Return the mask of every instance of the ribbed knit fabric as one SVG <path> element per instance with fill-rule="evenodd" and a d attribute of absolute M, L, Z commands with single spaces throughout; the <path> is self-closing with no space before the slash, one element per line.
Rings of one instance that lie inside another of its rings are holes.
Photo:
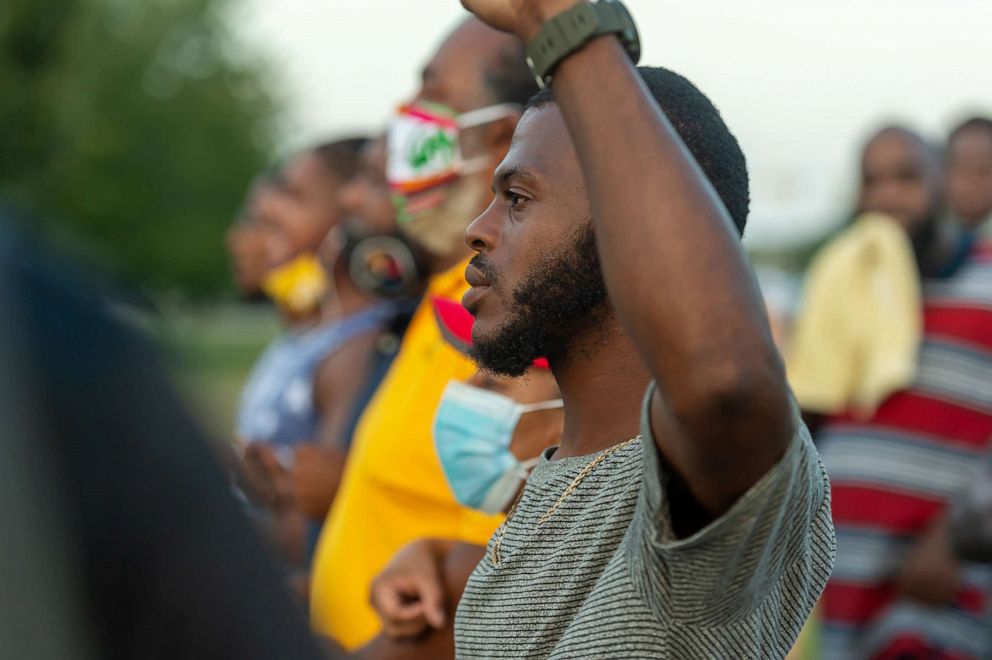
<path fill-rule="evenodd" d="M 614 452 L 592 470 L 541 526 L 538 521 L 595 455 L 551 461 L 545 456 L 532 474 L 502 538 L 498 566 L 492 560 L 493 541 L 464 591 L 456 616 L 456 649 L 458 658 L 780 658 L 786 655 L 818 598 L 831 571 L 835 545 L 831 518 L 828 480 L 806 430 L 796 414 L 796 436 L 783 458 L 722 517 L 688 539 L 677 539 L 670 530 L 660 458 L 645 417 L 642 439 Z"/>

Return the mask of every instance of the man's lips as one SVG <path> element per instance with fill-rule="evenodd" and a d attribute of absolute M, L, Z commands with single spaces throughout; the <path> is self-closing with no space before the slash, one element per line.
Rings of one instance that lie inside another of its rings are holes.
<path fill-rule="evenodd" d="M 473 287 L 488 287 L 491 283 L 489 278 L 479 269 L 475 266 L 470 264 L 466 267 L 465 274 L 465 278 L 469 285 Z"/>
<path fill-rule="evenodd" d="M 462 305 L 471 312 L 477 304 L 479 299 L 490 287 L 490 280 L 483 272 L 473 265 L 468 265 L 465 271 L 465 277 L 471 288 L 464 295 L 462 299 Z"/>

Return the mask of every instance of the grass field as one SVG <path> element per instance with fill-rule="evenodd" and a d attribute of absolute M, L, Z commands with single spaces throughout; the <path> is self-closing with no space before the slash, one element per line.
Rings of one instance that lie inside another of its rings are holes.
<path fill-rule="evenodd" d="M 267 344 L 279 331 L 279 322 L 274 312 L 266 305 L 227 304 L 208 308 L 183 308 L 166 310 L 155 324 L 177 384 L 193 412 L 209 432 L 220 438 L 231 438 L 238 397 L 252 366 Z"/>

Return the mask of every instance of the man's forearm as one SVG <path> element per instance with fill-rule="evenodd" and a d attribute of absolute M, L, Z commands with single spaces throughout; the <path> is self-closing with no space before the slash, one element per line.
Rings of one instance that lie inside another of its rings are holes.
<path fill-rule="evenodd" d="M 737 231 L 721 201 L 676 132 L 651 97 L 616 37 L 601 37 L 561 62 L 553 80 L 553 91 L 575 145 L 587 186 L 606 283 L 615 310 L 658 383 L 661 406 L 652 405 L 657 442 L 708 510 L 719 514 L 779 459 L 791 434 L 791 417 L 783 370 L 772 342 L 758 292 L 742 252 Z"/>
<path fill-rule="evenodd" d="M 660 378 L 674 382 L 707 365 L 741 362 L 747 355 L 772 353 L 761 311 L 760 299 L 743 258 L 736 231 L 722 204 L 678 136 L 649 95 L 616 38 L 604 36 L 562 62 L 554 78 L 553 90 L 577 150 L 588 189 L 607 283 L 616 311 Z"/>

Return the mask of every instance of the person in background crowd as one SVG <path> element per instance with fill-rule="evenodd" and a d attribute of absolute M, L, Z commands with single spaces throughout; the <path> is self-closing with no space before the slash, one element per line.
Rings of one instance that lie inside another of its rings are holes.
<path fill-rule="evenodd" d="M 419 297 L 421 285 L 418 274 L 412 274 L 410 286 L 390 297 L 397 315 L 376 341 L 369 376 L 346 425 L 340 429 L 339 436 L 320 443 L 298 447 L 290 476 L 292 491 L 298 508 L 312 520 L 323 521 L 335 496 L 354 430 L 360 417 L 392 364 Z M 354 283 L 354 268 L 367 266 L 364 262 L 356 263 L 348 261 L 361 249 L 362 242 L 367 238 L 394 237 L 397 230 L 394 207 L 386 178 L 386 143 L 384 135 L 368 142 L 362 149 L 358 173 L 341 188 L 339 199 L 343 220 L 340 226 L 341 262 L 335 266 Z M 376 250 L 373 255 L 393 254 L 387 250 Z M 378 293 L 374 286 L 369 293 Z"/>
<path fill-rule="evenodd" d="M 508 509 L 542 451 L 561 442 L 562 421 L 560 393 L 545 359 L 540 359 L 521 378 L 505 378 L 478 371 L 463 384 L 454 380 L 446 389 L 435 417 L 435 444 L 446 476 L 460 504 L 491 513 Z M 383 632 L 355 653 L 353 657 L 397 660 L 429 657 L 436 660 L 454 657 L 453 628 L 454 611 L 469 576 L 484 554 L 485 547 L 446 539 L 420 539 L 402 548 L 373 582 L 370 601 L 383 622 Z M 471 343 L 472 316 L 458 302 L 434 299 L 435 311 L 445 338 L 460 351 L 466 351 Z"/>
<path fill-rule="evenodd" d="M 951 216 L 968 230 L 989 233 L 992 229 L 992 146 L 992 119 L 985 117 L 973 117 L 963 122 L 952 130 L 947 140 L 945 159 L 945 183 L 947 208 Z"/>
<path fill-rule="evenodd" d="M 269 268 L 269 256 L 264 234 L 259 223 L 259 207 L 263 205 L 266 197 L 277 193 L 280 184 L 277 173 L 259 175 L 252 184 L 241 212 L 227 232 L 226 245 L 230 258 L 233 279 L 238 292 L 243 299 L 250 301 L 264 298 L 261 289 L 265 275 Z"/>
<path fill-rule="evenodd" d="M 372 580 L 403 545 L 420 538 L 447 538 L 482 545 L 500 520 L 459 504 L 450 490 L 434 448 L 432 429 L 434 411 L 448 381 L 468 378 L 475 370 L 471 361 L 443 340 L 430 302 L 435 297 L 457 300 L 467 288 L 463 274 L 469 251 L 464 243 L 464 227 L 489 203 L 491 173 L 505 153 L 519 114 L 519 107 L 536 88 L 526 64 L 523 49 L 510 38 L 470 18 L 448 36 L 423 70 L 421 90 L 394 118 L 389 134 L 387 177 L 393 192 L 400 194 L 400 234 L 422 253 L 430 275 L 423 303 L 417 308 L 391 369 L 358 423 L 338 494 L 329 513 L 315 553 L 311 584 L 311 618 L 314 629 L 352 650 L 370 641 L 381 626 L 367 599 Z M 441 148 L 431 152 L 414 152 L 417 143 Z"/>
<path fill-rule="evenodd" d="M 0 656 L 22 660 L 62 660 L 196 658 L 224 660 L 324 660 L 308 630 L 305 619 L 281 585 L 277 569 L 234 500 L 214 449 L 182 408 L 152 347 L 111 313 L 103 288 L 79 269 L 60 261 L 29 236 L 18 232 L 0 208 L 0 300 L 8 318 L 0 327 L 0 406 L 6 429 L 0 436 L 0 515 L 6 537 L 0 547 Z"/>
<path fill-rule="evenodd" d="M 969 243 L 960 228 L 940 221 L 939 171 L 935 152 L 915 132 L 893 125 L 877 132 L 866 147 L 861 194 L 855 218 L 816 255 L 806 275 L 801 316 L 796 319 L 792 340 L 786 355 L 790 384 L 813 429 L 821 416 L 850 411 L 864 418 L 870 415 L 887 396 L 909 385 L 913 379 L 922 335 L 920 269 L 937 272 L 949 258 L 947 250 L 965 251 Z"/>
<path fill-rule="evenodd" d="M 833 517 L 837 531 L 837 561 L 821 602 L 823 658 L 984 658 L 991 652 L 987 622 L 992 574 L 985 569 L 958 561 L 951 551 L 947 520 L 948 503 L 964 488 L 974 463 L 987 451 L 992 431 L 992 390 L 988 386 L 992 361 L 992 251 L 967 233 L 939 226 L 939 172 L 933 150 L 916 134 L 901 128 L 886 128 L 870 138 L 863 151 L 859 212 L 885 213 L 904 234 L 920 294 L 914 317 L 923 320 L 907 382 L 869 408 L 837 410 L 825 415 L 816 436 L 833 488 Z M 861 355 L 862 365 L 875 355 Z"/>
<path fill-rule="evenodd" d="M 375 343 L 392 316 L 391 306 L 375 300 L 356 287 L 337 258 L 338 246 L 329 245 L 328 237 L 341 221 L 338 194 L 357 169 L 358 152 L 365 140 L 347 140 L 318 146 L 295 157 L 284 167 L 278 194 L 267 197 L 260 211 L 260 223 L 266 232 L 272 267 L 261 286 L 276 303 L 289 326 L 287 332 L 276 338 L 256 364 L 242 395 L 237 422 L 237 438 L 244 447 L 244 465 L 253 498 L 275 514 L 275 526 L 291 559 L 298 564 L 305 560 L 305 544 L 297 531 L 302 525 L 286 469 L 294 462 L 294 451 L 301 445 L 320 443 L 332 446 L 338 441 L 360 395 L 372 363 Z M 310 533 L 314 539 L 320 522 L 316 520 Z"/>

